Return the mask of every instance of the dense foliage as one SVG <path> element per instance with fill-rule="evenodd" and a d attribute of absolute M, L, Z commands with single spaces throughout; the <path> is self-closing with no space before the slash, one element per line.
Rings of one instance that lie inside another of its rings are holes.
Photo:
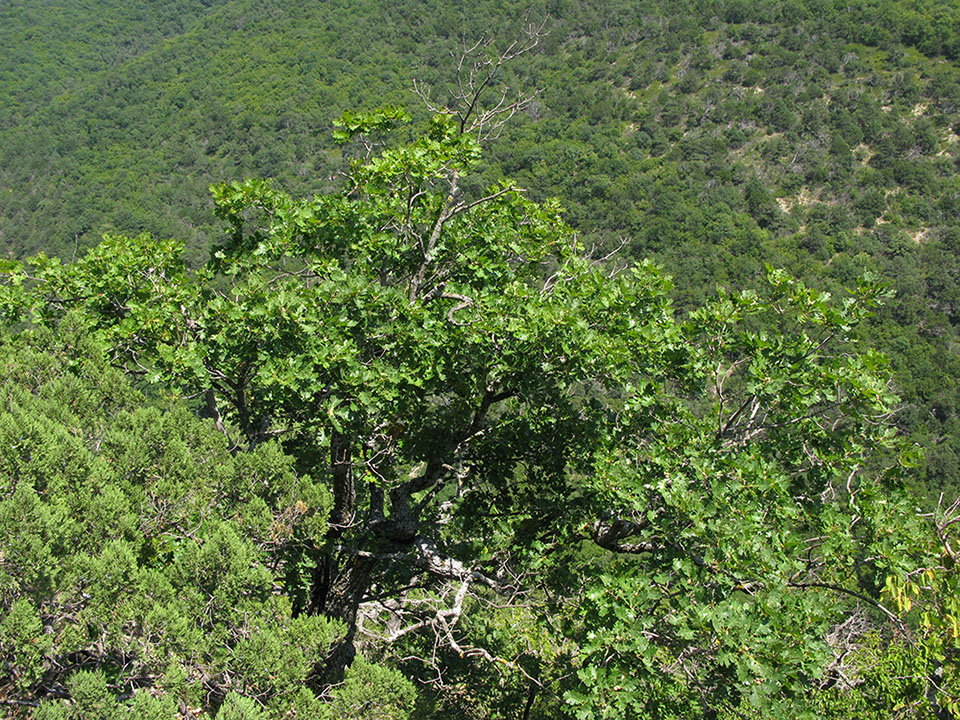
<path fill-rule="evenodd" d="M 767 262 L 786 269 L 814 287 L 836 293 L 869 270 L 893 286 L 898 298 L 862 329 L 869 341 L 891 355 L 898 389 L 906 406 L 896 422 L 927 449 L 922 491 L 956 490 L 960 481 L 957 247 L 960 239 L 957 168 L 960 83 L 957 4 L 947 1 L 769 2 L 711 1 L 495 3 L 308 2 L 238 0 L 234 2 L 100 3 L 95 14 L 81 3 L 20 2 L 0 9 L 0 241 L 18 258 L 38 251 L 73 258 L 98 242 L 103 232 L 150 233 L 185 241 L 189 263 L 199 266 L 220 231 L 209 209 L 208 185 L 247 176 L 275 177 L 295 195 L 330 188 L 341 157 L 325 130 L 343 109 L 398 101 L 419 107 L 410 90 L 418 78 L 441 105 L 452 77 L 450 53 L 481 36 L 508 43 L 526 9 L 550 31 L 534 51 L 509 64 L 497 81 L 539 93 L 493 145 L 477 188 L 507 174 L 532 191 L 534 199 L 564 197 L 568 220 L 590 244 L 614 247 L 622 237 L 635 258 L 656 257 L 678 280 L 678 300 L 685 309 L 703 303 L 717 285 L 759 288 Z"/>
<path fill-rule="evenodd" d="M 548 2 L 514 3 L 214 1 L 57 3 L 26 0 L 0 8 L 0 239 L 11 257 L 0 270 L 0 704 L 9 715 L 44 718 L 557 718 L 960 717 L 960 499 L 960 337 L 960 172 L 960 10 L 950 0 Z"/>
<path fill-rule="evenodd" d="M 343 115 L 336 135 L 356 153 L 341 190 L 299 200 L 260 180 L 217 186 L 213 198 L 228 232 L 201 271 L 189 272 L 180 243 L 114 235 L 70 265 L 41 256 L 3 266 L 5 442 L 0 511 L 5 540 L 0 553 L 0 702 L 38 717 L 375 717 L 643 718 L 842 715 L 852 709 L 879 717 L 957 714 L 956 507 L 925 519 L 903 490 L 913 456 L 890 421 L 895 402 L 885 359 L 858 341 L 856 328 L 875 311 L 885 292 L 867 277 L 835 299 L 771 269 L 761 292 L 720 293 L 691 314 L 674 313 L 668 280 L 650 263 L 617 271 L 590 259 L 553 202 L 536 203 L 509 180 L 472 194 L 486 105 L 470 102 L 461 114 L 435 116 L 419 138 L 379 146 L 379 138 L 409 118 L 399 108 Z"/>
<path fill-rule="evenodd" d="M 6 338 L 1 351 L 3 475 L 0 515 L 4 538 L 0 553 L 0 651 L 4 713 L 42 718 L 193 717 L 191 709 L 223 704 L 217 718 L 271 718 L 292 707 L 302 717 L 406 717 L 414 690 L 398 674 L 358 664 L 329 702 L 319 703 L 306 680 L 342 632 L 342 625 L 318 616 L 294 618 L 282 575 L 290 557 L 324 533 L 331 498 L 323 483 L 293 472 L 292 463 L 273 443 L 234 456 L 222 436 L 176 401 L 144 398 L 121 373 L 105 364 L 101 348 L 84 333 L 83 323 L 69 320 L 57 325 L 57 338 L 46 331 Z M 371 675 L 383 694 L 370 693 Z M 361 711 L 360 694 L 371 709 Z"/>

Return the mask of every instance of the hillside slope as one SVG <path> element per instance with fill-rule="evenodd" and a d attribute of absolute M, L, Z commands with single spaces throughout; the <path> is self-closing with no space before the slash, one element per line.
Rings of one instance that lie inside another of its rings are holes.
<path fill-rule="evenodd" d="M 519 58 L 498 81 L 539 93 L 536 102 L 510 125 L 488 158 L 490 175 L 510 174 L 536 197 L 561 196 L 568 220 L 599 248 L 615 247 L 623 237 L 630 257 L 656 257 L 675 275 L 681 306 L 696 306 L 715 285 L 750 286 L 771 263 L 837 294 L 867 270 L 886 278 L 898 295 L 872 325 L 869 339 L 891 354 L 905 405 L 900 424 L 928 449 L 928 483 L 932 489 L 960 485 L 959 344 L 960 156 L 960 13 L 951 2 L 754 3 L 698 2 L 595 3 L 561 0 L 533 5 L 529 17 L 546 19 L 550 34 L 533 53 Z M 521 23 L 527 3 L 481 1 L 464 10 L 435 2 L 184 2 L 162 10 L 147 2 L 94 8 L 81 2 L 2 9 L 5 71 L 0 77 L 5 116 L 0 133 L 0 243 L 15 256 L 43 250 L 68 257 L 96 243 L 103 231 L 148 232 L 187 240 L 197 261 L 219 231 L 210 211 L 208 183 L 250 176 L 271 177 L 295 194 L 328 188 L 339 153 L 329 137 L 329 123 L 345 109 L 401 102 L 419 112 L 411 83 L 420 78 L 441 98 L 461 38 L 490 37 L 503 46 Z"/>

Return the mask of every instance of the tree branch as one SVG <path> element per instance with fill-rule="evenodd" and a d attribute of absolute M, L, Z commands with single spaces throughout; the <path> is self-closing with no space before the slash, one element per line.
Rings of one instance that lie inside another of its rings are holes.
<path fill-rule="evenodd" d="M 610 517 L 595 521 L 590 528 L 590 537 L 598 546 L 614 552 L 636 554 L 656 552 L 664 549 L 663 545 L 647 540 L 628 543 L 622 542 L 627 538 L 637 535 L 649 527 L 649 522 L 645 519 L 638 521 L 632 521 L 617 517 Z"/>
<path fill-rule="evenodd" d="M 828 589 L 854 597 L 868 604 L 884 613 L 901 631 L 907 632 L 907 628 L 898 616 L 878 602 L 863 594 L 840 586 L 829 583 L 817 582 L 805 582 L 801 583 L 793 582 L 788 582 L 787 586 L 801 589 L 810 588 L 819 588 Z"/>

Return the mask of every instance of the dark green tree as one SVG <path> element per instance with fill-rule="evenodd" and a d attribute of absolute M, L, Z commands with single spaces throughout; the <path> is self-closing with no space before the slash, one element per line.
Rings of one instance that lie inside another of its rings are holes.
<path fill-rule="evenodd" d="M 855 346 L 855 329 L 882 295 L 866 281 L 837 301 L 772 270 L 764 293 L 722 293 L 683 321 L 672 313 L 668 281 L 650 264 L 619 270 L 586 258 L 555 202 L 533 203 L 509 180 L 480 191 L 469 179 L 480 158 L 475 117 L 437 115 L 420 139 L 377 149 L 380 136 L 407 116 L 397 107 L 376 112 L 344 114 L 336 134 L 358 152 L 341 190 L 299 201 L 259 180 L 217 186 L 213 197 L 228 234 L 203 271 L 187 273 L 177 243 L 113 236 L 72 266 L 43 258 L 7 265 L 1 301 L 8 320 L 42 327 L 74 321 L 106 347 L 111 361 L 133 375 L 198 399 L 239 463 L 281 445 L 294 461 L 289 470 L 329 491 L 329 504 L 283 505 L 294 519 L 313 518 L 306 531 L 273 555 L 277 598 L 263 596 L 270 577 L 253 561 L 257 552 L 228 524 L 210 523 L 208 540 L 173 553 L 176 582 L 194 583 L 214 624 L 241 611 L 248 596 L 290 604 L 277 633 L 312 623 L 345 627 L 321 661 L 311 645 L 318 687 L 342 680 L 361 643 L 379 649 L 401 642 L 429 674 L 452 672 L 444 653 L 510 674 L 512 687 L 528 687 L 524 713 L 562 697 L 576 717 L 717 716 L 732 707 L 796 715 L 811 709 L 809 687 L 832 682 L 829 630 L 862 603 L 880 624 L 902 621 L 880 598 L 886 577 L 911 572 L 912 512 L 901 505 L 899 471 L 870 458 L 896 443 L 885 360 Z M 25 606 L 16 605 L 15 634 L 36 626 Z M 286 668 L 289 662 L 251 641 L 250 653 Z M 252 678 L 236 692 L 256 699 L 260 681 Z M 246 702 L 235 698 L 224 712 L 245 713 Z M 227 502 L 223 517 L 250 517 Z M 106 587 L 118 594 L 132 576 Z M 116 567 L 131 564 L 117 547 Z"/>

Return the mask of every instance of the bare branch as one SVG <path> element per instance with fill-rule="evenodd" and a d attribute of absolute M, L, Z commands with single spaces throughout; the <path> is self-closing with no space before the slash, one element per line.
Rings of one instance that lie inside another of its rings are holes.
<path fill-rule="evenodd" d="M 492 201 L 503 195 L 511 193 L 522 193 L 526 190 L 513 186 L 509 186 L 499 191 L 472 201 L 467 203 L 460 203 L 452 208 L 446 215 L 443 220 L 444 222 L 457 215 L 467 211 L 476 206 Z"/>
<path fill-rule="evenodd" d="M 958 559 L 958 552 L 951 547 L 947 533 L 947 529 L 951 526 L 960 522 L 960 496 L 949 506 L 943 510 L 944 495 L 941 493 L 935 515 L 934 522 L 937 534 L 939 539 L 943 545 L 944 551 L 950 559 L 956 562 Z"/>
<path fill-rule="evenodd" d="M 526 95 L 519 91 L 514 95 L 510 87 L 504 86 L 493 103 L 484 102 L 485 95 L 495 85 L 498 73 L 503 65 L 517 57 L 533 50 L 546 35 L 546 19 L 538 23 L 528 21 L 530 16 L 525 16 L 523 25 L 517 37 L 503 50 L 498 53 L 488 53 L 493 40 L 482 37 L 471 45 L 464 40 L 458 53 L 451 53 L 456 67 L 454 86 L 449 92 L 448 105 L 442 105 L 431 99 L 429 90 L 422 81 L 414 80 L 414 91 L 429 110 L 436 113 L 456 116 L 461 134 L 475 134 L 479 142 L 494 139 L 500 134 L 505 123 L 517 113 L 527 108 L 534 99 L 534 95 Z"/>
<path fill-rule="evenodd" d="M 638 521 L 629 520 L 619 517 L 608 517 L 594 522 L 590 529 L 590 536 L 597 545 L 613 552 L 635 554 L 656 552 L 663 549 L 663 545 L 647 540 L 640 540 L 633 542 L 623 542 L 628 538 L 638 535 L 649 526 L 649 521 L 642 519 Z"/>
<path fill-rule="evenodd" d="M 455 325 L 459 325 L 462 326 L 470 324 L 466 322 L 457 322 L 454 318 L 455 313 L 472 305 L 474 301 L 470 297 L 454 293 L 445 292 L 441 294 L 443 298 L 458 300 L 460 302 L 448 311 L 448 321 Z"/>
<path fill-rule="evenodd" d="M 496 580 L 466 565 L 457 559 L 441 554 L 433 541 L 427 538 L 421 537 L 415 541 L 415 545 L 419 552 L 417 563 L 421 569 L 435 576 L 480 583 L 498 592 L 507 592 L 508 589 Z"/>

